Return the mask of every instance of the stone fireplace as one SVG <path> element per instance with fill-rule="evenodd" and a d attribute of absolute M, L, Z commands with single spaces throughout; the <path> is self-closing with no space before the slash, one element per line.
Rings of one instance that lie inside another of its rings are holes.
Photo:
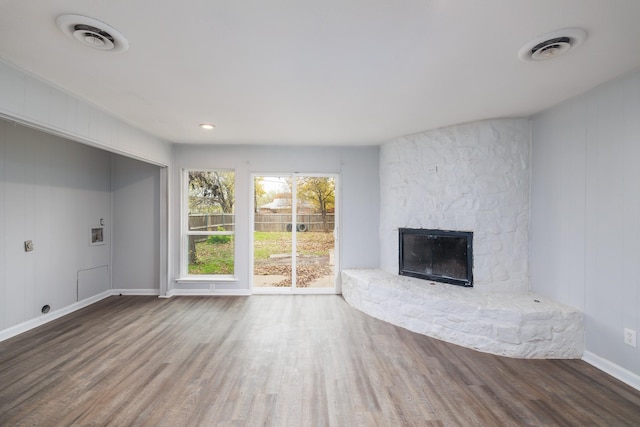
<path fill-rule="evenodd" d="M 398 228 L 454 230 L 474 231 L 474 288 L 481 290 L 512 291 L 528 291 L 529 158 L 529 124 L 527 119 L 501 119 L 461 125 L 398 138 L 381 146 L 380 159 L 381 210 L 380 223 L 381 253 L 381 269 L 390 273 L 398 273 Z"/>
<path fill-rule="evenodd" d="M 398 138 L 382 145 L 380 152 L 380 252 L 380 270 L 354 270 L 342 272 L 342 290 L 345 300 L 368 314 L 417 332 L 482 351 L 514 357 L 581 358 L 584 345 L 582 315 L 579 311 L 528 292 L 529 156 L 529 121 L 525 119 L 499 119 L 465 124 Z M 465 230 L 473 232 L 472 270 L 473 288 L 426 281 L 400 275 L 399 234 L 402 229 Z"/>

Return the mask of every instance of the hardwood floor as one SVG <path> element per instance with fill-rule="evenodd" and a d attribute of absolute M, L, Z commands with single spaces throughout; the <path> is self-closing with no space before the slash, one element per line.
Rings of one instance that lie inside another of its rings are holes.
<path fill-rule="evenodd" d="M 169 299 L 124 296 L 112 297 L 0 344 L 0 426 L 42 425 L 257 426 L 563 426 L 640 426 L 640 393 L 579 360 L 522 360 L 505 358 L 477 352 L 406 331 L 360 313 L 335 296 L 176 297 Z"/>

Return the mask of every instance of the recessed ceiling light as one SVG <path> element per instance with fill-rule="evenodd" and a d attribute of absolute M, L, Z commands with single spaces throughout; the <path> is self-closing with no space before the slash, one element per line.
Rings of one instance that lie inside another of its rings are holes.
<path fill-rule="evenodd" d="M 587 34 L 584 30 L 576 28 L 570 28 L 556 31 L 536 38 L 521 48 L 518 53 L 518 57 L 524 61 L 535 61 L 551 59 L 563 54 L 579 46 L 586 38 Z"/>
<path fill-rule="evenodd" d="M 207 130 L 211 130 L 215 128 L 215 125 L 208 123 L 203 123 L 199 125 L 201 128 Z"/>

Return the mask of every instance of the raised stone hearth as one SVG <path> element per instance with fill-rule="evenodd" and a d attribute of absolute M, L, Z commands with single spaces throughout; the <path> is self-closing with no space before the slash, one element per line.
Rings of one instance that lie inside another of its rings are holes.
<path fill-rule="evenodd" d="M 432 282 L 388 273 L 378 269 L 342 270 L 342 293 L 345 300 L 354 307 L 372 316 L 409 330 L 480 351 L 505 356 L 523 358 L 580 358 L 583 352 L 584 340 L 582 312 L 529 292 L 496 292 Z"/>

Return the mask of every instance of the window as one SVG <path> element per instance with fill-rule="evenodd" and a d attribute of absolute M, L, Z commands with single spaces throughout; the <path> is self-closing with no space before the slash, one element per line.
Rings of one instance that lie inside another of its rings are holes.
<path fill-rule="evenodd" d="M 210 171 L 194 170 L 186 170 L 184 174 L 184 187 L 183 227 L 182 274 L 189 276 L 214 275 L 232 276 L 234 272 L 234 242 L 235 226 L 234 201 L 235 175 L 233 171 L 217 170 Z"/>

